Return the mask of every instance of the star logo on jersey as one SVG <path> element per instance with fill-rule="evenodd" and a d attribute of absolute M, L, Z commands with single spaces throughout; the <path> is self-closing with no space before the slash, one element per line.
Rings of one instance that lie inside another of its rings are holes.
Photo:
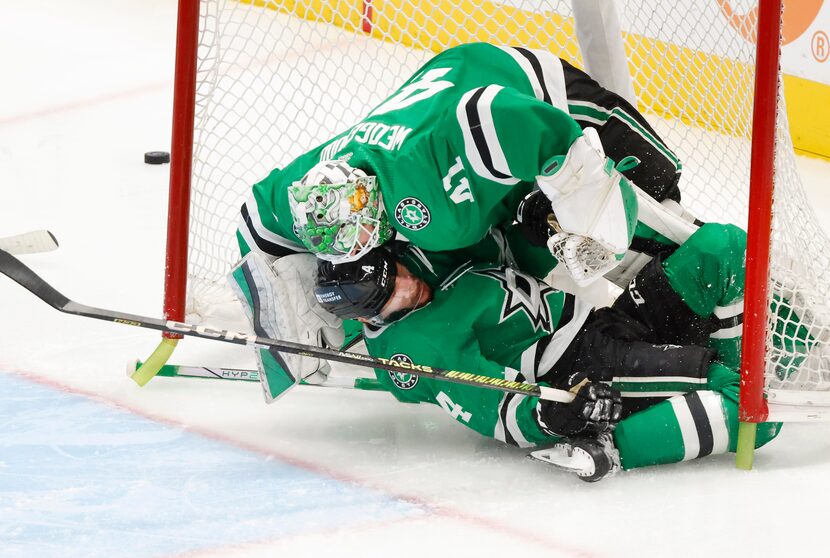
<path fill-rule="evenodd" d="M 399 202 L 395 210 L 395 218 L 402 226 L 410 230 L 420 230 L 427 226 L 431 220 L 430 212 L 426 206 L 421 201 L 414 197 L 406 197 Z"/>
<path fill-rule="evenodd" d="M 395 385 L 397 387 L 402 390 L 409 390 L 414 388 L 417 384 L 419 380 L 419 376 L 408 373 L 388 371 L 390 378 Z M 398 353 L 391 356 L 389 360 L 397 362 L 401 362 L 409 364 L 413 364 L 412 359 L 407 355 L 402 353 Z"/>
<path fill-rule="evenodd" d="M 533 278 L 509 268 L 502 269 L 484 270 L 476 273 L 480 275 L 495 279 L 506 293 L 501 313 L 500 323 L 520 312 L 524 313 L 535 330 L 543 329 L 549 333 L 553 331 L 550 309 L 546 301 L 546 296 L 555 290 Z"/>

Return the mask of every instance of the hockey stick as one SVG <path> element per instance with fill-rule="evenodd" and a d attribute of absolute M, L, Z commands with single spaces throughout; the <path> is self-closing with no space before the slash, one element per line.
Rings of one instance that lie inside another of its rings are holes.
<path fill-rule="evenodd" d="M 0 249 L 12 254 L 18 255 L 23 254 L 46 252 L 54 250 L 58 248 L 58 244 L 57 240 L 53 234 L 46 230 L 37 230 L 8 237 L 0 238 Z"/>
<path fill-rule="evenodd" d="M 157 375 L 164 377 L 178 377 L 216 379 L 259 383 L 259 371 L 255 369 L 243 369 L 216 367 L 207 367 L 167 364 L 162 366 Z M 315 387 L 350 389 L 355 389 L 369 391 L 387 391 L 375 378 L 333 378 L 329 377 L 325 382 L 318 384 L 309 383 L 301 380 L 300 384 Z M 144 364 L 139 359 L 128 364 L 127 375 L 131 376 L 140 365 Z"/>
<path fill-rule="evenodd" d="M 564 390 L 465 372 L 369 356 L 252 335 L 244 333 L 221 330 L 169 320 L 168 321 L 83 305 L 71 300 L 59 292 L 16 258 L 0 249 L 0 271 L 60 312 L 166 332 L 242 345 L 264 348 L 271 347 L 281 352 L 355 365 L 438 379 L 457 384 L 480 387 L 505 392 L 537 397 L 548 400 L 567 403 L 574 399 L 574 394 Z"/>

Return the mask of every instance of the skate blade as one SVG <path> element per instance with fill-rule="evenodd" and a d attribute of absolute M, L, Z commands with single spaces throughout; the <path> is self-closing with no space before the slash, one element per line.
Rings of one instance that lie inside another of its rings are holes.
<path fill-rule="evenodd" d="M 594 459 L 582 449 L 558 445 L 553 447 L 534 451 L 529 454 L 531 458 L 546 463 L 563 471 L 575 473 L 581 476 L 585 476 L 592 475 L 594 471 Z"/>

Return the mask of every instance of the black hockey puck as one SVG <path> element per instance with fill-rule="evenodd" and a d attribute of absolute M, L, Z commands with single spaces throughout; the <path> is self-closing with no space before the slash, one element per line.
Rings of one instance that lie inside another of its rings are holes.
<path fill-rule="evenodd" d="M 144 153 L 144 162 L 147 164 L 151 164 L 156 165 L 168 163 L 170 162 L 170 155 L 168 152 L 158 151 L 152 151 Z"/>

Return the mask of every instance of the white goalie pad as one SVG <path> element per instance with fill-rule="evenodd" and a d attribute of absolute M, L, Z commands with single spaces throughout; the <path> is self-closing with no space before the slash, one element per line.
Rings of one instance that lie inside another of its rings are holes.
<path fill-rule="evenodd" d="M 684 243 L 699 227 L 694 224 L 694 217 L 688 214 L 682 206 L 671 200 L 666 200 L 662 203 L 655 200 L 636 185 L 632 185 L 638 201 L 638 220 L 653 230 L 679 245 Z"/>
<path fill-rule="evenodd" d="M 286 335 L 285 339 L 309 345 L 339 348 L 344 342 L 344 331 L 341 319 L 323 309 L 318 303 L 314 294 L 315 277 L 317 270 L 317 260 L 313 255 L 304 253 L 286 256 L 279 259 L 271 266 L 274 273 L 274 293 L 279 301 L 278 308 L 285 310 L 278 313 L 278 320 Z M 320 359 L 286 354 L 286 359 L 303 380 L 310 383 L 323 383 L 326 379 L 331 366 L 328 362 Z"/>
<path fill-rule="evenodd" d="M 256 288 L 259 305 L 258 316 L 253 316 L 253 311 L 247 304 L 243 304 L 252 323 L 258 323 L 267 335 L 282 340 L 308 345 L 340 348 L 344 340 L 342 320 L 322 309 L 317 303 L 313 293 L 317 262 L 312 254 L 296 254 L 283 257 L 270 264 L 258 253 L 250 252 L 237 267 L 245 265 L 252 278 L 252 284 L 248 288 Z M 330 364 L 321 359 L 285 353 L 280 353 L 294 378 L 302 379 L 309 383 L 323 383 L 329 374 Z M 277 395 L 266 393 L 266 400 L 270 401 Z M 240 300 L 244 300 L 244 295 L 236 288 Z M 263 374 L 261 379 L 267 378 L 267 374 Z M 231 285 L 236 286 L 232 279 Z"/>

